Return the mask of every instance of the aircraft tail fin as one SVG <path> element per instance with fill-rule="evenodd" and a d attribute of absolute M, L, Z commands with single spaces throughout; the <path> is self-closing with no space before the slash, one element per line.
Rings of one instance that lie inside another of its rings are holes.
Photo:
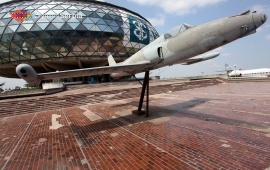
<path fill-rule="evenodd" d="M 230 65 L 229 66 L 226 62 L 225 66 L 225 70 L 228 72 L 233 71 L 233 70 Z"/>
<path fill-rule="evenodd" d="M 109 66 L 115 66 L 116 64 L 116 63 L 112 55 L 110 53 L 108 56 L 108 60 Z"/>
<path fill-rule="evenodd" d="M 229 73 L 233 71 L 232 67 L 226 63 L 225 66 L 225 70 L 219 71 L 216 72 L 225 72 Z"/>

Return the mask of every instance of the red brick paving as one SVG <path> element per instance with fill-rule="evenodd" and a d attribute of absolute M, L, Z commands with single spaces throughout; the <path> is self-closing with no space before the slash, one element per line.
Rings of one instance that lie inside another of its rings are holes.
<path fill-rule="evenodd" d="M 270 167 L 270 82 L 259 82 L 229 83 L 214 85 L 215 83 L 205 83 L 211 86 L 189 89 L 198 86 L 198 82 L 179 86 L 174 81 L 171 85 L 153 87 L 150 98 L 150 117 L 138 116 L 131 113 L 136 110 L 138 103 L 138 88 L 130 89 L 116 90 L 97 93 L 87 92 L 88 85 L 84 87 L 83 94 L 71 94 L 59 96 L 45 96 L 37 98 L 27 98 L 20 100 L 1 101 L 0 136 L 0 169 L 259 169 L 264 170 Z M 58 116 L 57 120 L 52 121 L 52 116 Z M 88 114 L 89 118 L 84 115 Z"/>

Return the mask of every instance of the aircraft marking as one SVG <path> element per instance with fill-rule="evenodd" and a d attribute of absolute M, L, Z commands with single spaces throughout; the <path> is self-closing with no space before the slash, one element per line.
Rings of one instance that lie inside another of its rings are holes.
<path fill-rule="evenodd" d="M 52 126 L 49 127 L 50 130 L 56 130 L 64 126 L 65 125 L 60 124 L 56 119 L 61 117 L 61 115 L 53 114 L 52 115 Z"/>

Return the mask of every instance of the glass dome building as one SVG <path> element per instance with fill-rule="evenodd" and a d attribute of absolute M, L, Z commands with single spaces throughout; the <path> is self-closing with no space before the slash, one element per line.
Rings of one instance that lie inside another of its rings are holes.
<path fill-rule="evenodd" d="M 144 18 L 138 14 L 127 9 L 105 2 L 89 0 L 80 1 L 76 0 L 71 1 L 63 0 L 44 0 L 40 1 L 30 0 L 14 0 L 9 2 L 0 4 L 0 76 L 5 77 L 16 78 L 15 67 L 21 63 L 26 63 L 31 65 L 37 72 L 41 73 L 59 70 L 64 70 L 103 66 L 108 65 L 107 56 L 110 52 L 118 62 L 123 60 L 132 55 L 158 37 L 158 34 L 154 27 Z"/>

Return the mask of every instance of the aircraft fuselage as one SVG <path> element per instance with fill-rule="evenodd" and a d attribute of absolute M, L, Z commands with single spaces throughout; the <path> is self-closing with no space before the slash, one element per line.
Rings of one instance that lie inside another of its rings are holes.
<path fill-rule="evenodd" d="M 251 34 L 255 33 L 257 28 L 263 24 L 267 19 L 265 14 L 259 13 L 248 13 L 220 19 L 201 25 L 189 28 L 182 32 L 179 26 L 179 32 L 175 35 L 171 35 L 170 32 L 164 34 L 154 41 L 129 58 L 121 64 L 130 64 L 139 63 L 145 61 L 149 61 L 155 65 L 150 68 L 145 68 L 145 70 L 150 69 L 154 69 L 169 65 L 180 63 L 184 61 L 189 58 L 196 56 L 222 46 L 235 40 Z M 117 73 L 112 76 L 121 76 L 121 74 Z"/>

